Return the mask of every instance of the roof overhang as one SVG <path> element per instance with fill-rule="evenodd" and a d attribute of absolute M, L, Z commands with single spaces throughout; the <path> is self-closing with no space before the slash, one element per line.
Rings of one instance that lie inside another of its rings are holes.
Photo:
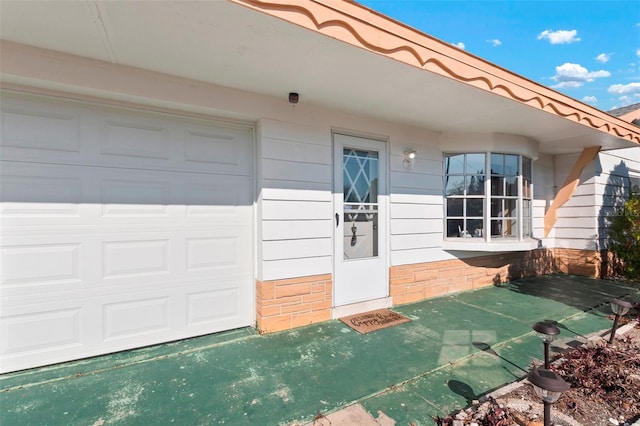
<path fill-rule="evenodd" d="M 4 1 L 0 4 L 0 36 L 13 46 L 20 45 L 55 51 L 125 67 L 150 71 L 282 99 L 291 91 L 300 93 L 301 103 L 402 123 L 439 132 L 509 133 L 530 137 L 539 142 L 541 153 L 571 153 L 592 146 L 613 149 L 640 145 L 640 133 L 638 127 L 531 81 L 354 3 L 337 0 L 296 0 L 263 2 L 255 0 L 176 2 L 106 1 L 31 1 Z M 11 49 L 6 49 L 2 59 L 3 83 L 26 81 L 11 70 Z"/>

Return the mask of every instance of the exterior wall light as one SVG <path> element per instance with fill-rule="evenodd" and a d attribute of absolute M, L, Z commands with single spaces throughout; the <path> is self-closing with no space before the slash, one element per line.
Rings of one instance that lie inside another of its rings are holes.
<path fill-rule="evenodd" d="M 550 362 L 549 361 L 549 348 L 550 344 L 554 339 L 560 332 L 560 331 L 552 322 L 548 321 L 544 321 L 542 322 L 538 322 L 533 325 L 532 328 L 542 340 L 544 345 L 544 368 L 549 369 Z"/>
<path fill-rule="evenodd" d="M 608 343 L 612 344 L 614 340 L 620 317 L 626 314 L 634 306 L 630 302 L 618 299 L 612 299 L 610 302 L 611 309 L 615 316 L 613 326 L 611 332 L 610 338 Z"/>
<path fill-rule="evenodd" d="M 550 426 L 551 424 L 550 405 L 557 401 L 563 392 L 567 391 L 571 386 L 566 382 L 556 373 L 547 369 L 534 368 L 529 373 L 527 378 L 532 385 L 537 396 L 542 400 L 544 407 L 544 426 Z"/>
<path fill-rule="evenodd" d="M 299 101 L 299 94 L 295 92 L 290 92 L 288 95 L 288 97 L 289 103 L 293 104 L 297 104 Z"/>
<path fill-rule="evenodd" d="M 405 151 L 404 152 L 404 157 L 403 164 L 404 168 L 409 169 L 413 167 L 414 161 L 416 157 L 418 152 L 414 149 L 412 148 Z"/>

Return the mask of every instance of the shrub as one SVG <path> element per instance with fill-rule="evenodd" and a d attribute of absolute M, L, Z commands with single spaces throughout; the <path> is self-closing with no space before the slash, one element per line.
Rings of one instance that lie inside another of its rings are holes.
<path fill-rule="evenodd" d="M 625 277 L 632 279 L 640 278 L 640 197 L 634 196 L 624 203 L 622 208 L 618 210 L 612 220 L 609 232 L 609 248 L 615 255 L 619 259 L 623 262 L 623 269 Z"/>

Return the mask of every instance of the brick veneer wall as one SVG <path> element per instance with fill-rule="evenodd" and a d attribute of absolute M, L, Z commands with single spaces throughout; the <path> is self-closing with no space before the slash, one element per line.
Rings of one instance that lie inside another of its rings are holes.
<path fill-rule="evenodd" d="M 459 259 L 394 266 L 390 268 L 390 294 L 394 305 L 410 303 L 449 293 L 480 288 L 526 277 L 559 272 L 563 273 L 593 277 L 605 277 L 612 268 L 613 262 L 607 252 L 557 248 L 555 249 L 539 249 L 527 252 L 501 253 L 465 259 Z M 331 319 L 333 281 L 331 274 L 320 275 L 262 282 L 256 279 L 257 327 L 260 333 L 267 333 L 286 330 Z"/>
<path fill-rule="evenodd" d="M 331 274 L 320 275 L 262 282 L 256 279 L 257 327 L 260 333 L 267 333 L 285 330 L 324 321 L 331 319 L 332 297 L 333 282 Z"/>
<path fill-rule="evenodd" d="M 414 302 L 444 294 L 480 288 L 524 277 L 556 272 L 553 251 L 545 249 L 539 249 L 528 252 L 521 252 L 503 253 L 464 259 L 459 259 L 395 266 L 390 268 L 390 294 L 393 299 L 393 304 L 402 304 Z"/>

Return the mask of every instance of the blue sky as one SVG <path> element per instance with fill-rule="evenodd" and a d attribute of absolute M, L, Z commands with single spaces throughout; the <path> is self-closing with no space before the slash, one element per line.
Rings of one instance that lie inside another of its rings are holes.
<path fill-rule="evenodd" d="M 457 45 L 466 51 L 539 83 L 605 111 L 630 104 L 640 102 L 640 1 L 611 0 L 607 1 L 553 1 L 549 0 L 527 1 L 518 0 L 504 1 L 486 1 L 376 0 L 358 0 L 359 3 L 449 43 Z"/>

